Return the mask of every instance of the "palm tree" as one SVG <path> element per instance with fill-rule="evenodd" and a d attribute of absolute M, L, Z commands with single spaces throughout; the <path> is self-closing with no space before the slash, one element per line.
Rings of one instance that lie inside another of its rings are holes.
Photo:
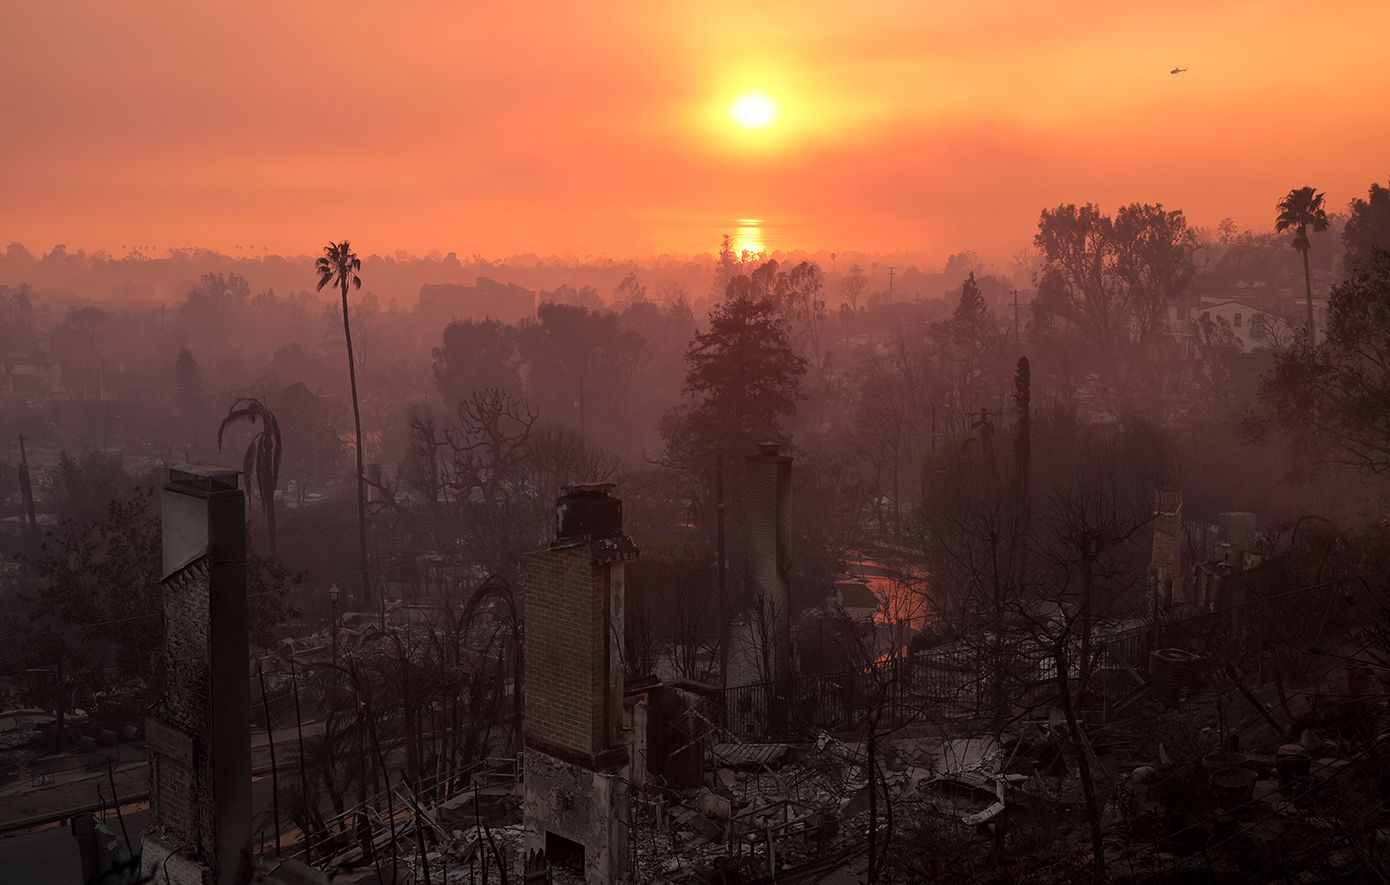
<path fill-rule="evenodd" d="M 274 497 L 277 488 L 282 449 L 280 432 L 275 415 L 262 400 L 254 397 L 240 397 L 232 403 L 218 430 L 218 445 L 221 452 L 225 430 L 242 419 L 253 425 L 259 420 L 263 428 L 250 441 L 244 459 L 244 472 L 249 479 L 254 477 L 255 487 L 266 517 L 270 559 L 276 558 L 276 533 Z"/>
<path fill-rule="evenodd" d="M 1309 345 L 1315 343 L 1313 306 L 1308 253 L 1311 246 L 1307 228 L 1312 227 L 1313 232 L 1324 232 L 1328 227 L 1328 219 L 1324 207 L 1324 194 L 1315 192 L 1312 186 L 1292 190 L 1276 205 L 1279 212 L 1276 221 L 1276 232 L 1283 232 L 1291 228 L 1296 228 L 1296 235 L 1291 245 L 1302 254 L 1304 268 L 1307 305 L 1307 334 Z"/>
<path fill-rule="evenodd" d="M 360 290 L 361 282 L 358 272 L 362 263 L 351 250 L 349 241 L 339 243 L 330 243 L 324 248 L 325 255 L 317 260 L 316 270 L 320 277 L 315 291 L 321 291 L 325 286 L 334 285 L 341 290 L 343 316 L 355 428 L 357 491 L 361 579 L 361 602 L 364 609 L 370 609 L 370 585 L 368 575 L 368 565 L 363 454 L 361 426 L 347 296 L 349 286 Z"/>

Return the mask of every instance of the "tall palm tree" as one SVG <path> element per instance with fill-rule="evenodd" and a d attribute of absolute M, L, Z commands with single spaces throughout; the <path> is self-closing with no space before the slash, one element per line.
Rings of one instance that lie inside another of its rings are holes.
<path fill-rule="evenodd" d="M 1291 228 L 1297 229 L 1291 245 L 1302 254 L 1304 268 L 1307 305 L 1307 335 L 1310 346 L 1315 342 L 1314 318 L 1309 261 L 1308 255 L 1311 245 L 1308 235 L 1309 226 L 1314 233 L 1326 231 L 1329 222 L 1324 207 L 1324 194 L 1315 192 L 1314 187 L 1307 186 L 1290 191 L 1277 205 L 1278 213 L 1276 221 L 1276 232 L 1283 232 Z"/>
<path fill-rule="evenodd" d="M 276 528 L 274 503 L 282 452 L 280 431 L 274 414 L 263 401 L 254 397 L 240 397 L 232 403 L 218 430 L 218 445 L 221 452 L 224 433 L 229 426 L 243 420 L 253 425 L 260 421 L 263 428 L 250 441 L 244 459 L 244 472 L 250 481 L 252 477 L 265 514 L 268 533 L 270 559 L 276 558 Z"/>
<path fill-rule="evenodd" d="M 361 281 L 358 273 L 362 263 L 351 250 L 349 241 L 331 242 L 324 248 L 325 255 L 317 259 L 316 270 L 320 277 L 316 291 L 321 291 L 325 286 L 334 285 L 340 289 L 341 296 L 355 430 L 357 487 L 361 580 L 361 602 L 364 609 L 370 609 L 370 585 L 368 573 L 368 563 L 362 435 L 347 296 L 349 288 L 360 289 Z"/>

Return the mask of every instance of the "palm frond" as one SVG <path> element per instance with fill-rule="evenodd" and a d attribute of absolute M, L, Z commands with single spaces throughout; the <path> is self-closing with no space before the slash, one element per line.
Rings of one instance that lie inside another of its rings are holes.
<path fill-rule="evenodd" d="M 224 418 L 219 426 L 217 437 L 219 452 L 222 448 L 225 431 L 229 426 L 244 420 L 255 425 L 258 418 L 262 416 L 263 404 L 253 400 L 257 405 L 243 408 L 236 408 L 239 404 L 252 398 L 242 397 L 234 401 L 230 406 L 228 415 Z"/>
<path fill-rule="evenodd" d="M 282 452 L 282 447 L 280 443 L 277 430 L 276 438 L 272 448 L 273 455 L 271 466 L 271 471 L 274 476 L 278 477 L 281 462 Z"/>
<path fill-rule="evenodd" d="M 256 447 L 253 445 L 249 445 L 244 456 L 243 468 L 243 472 L 249 480 L 254 474 Z"/>

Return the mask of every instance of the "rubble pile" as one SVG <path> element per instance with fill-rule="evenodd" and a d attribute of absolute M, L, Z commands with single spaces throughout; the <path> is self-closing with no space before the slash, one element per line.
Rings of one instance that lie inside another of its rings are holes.
<path fill-rule="evenodd" d="M 969 721 L 927 721 L 882 733 L 822 734 L 814 741 L 742 742 L 710 726 L 699 747 L 704 762 L 685 786 L 656 775 L 629 786 L 627 816 L 629 881 L 647 883 L 783 883 L 863 880 L 872 857 L 883 881 L 1093 882 L 1097 838 L 1109 880 L 1213 876 L 1220 881 L 1358 881 L 1375 872 L 1390 838 L 1383 798 L 1390 781 L 1380 762 L 1389 734 L 1381 699 L 1360 695 L 1354 704 L 1336 696 L 1278 698 L 1275 687 L 1255 685 L 1241 693 L 1211 674 L 1168 699 L 1141 692 L 1121 710 L 1081 710 L 1079 742 L 1059 709 L 1047 705 L 1022 714 L 997 734 L 971 733 Z M 419 858 L 416 830 L 404 827 L 396 849 L 415 880 L 432 882 L 473 883 L 526 881 L 517 770 L 510 781 L 470 790 L 428 811 L 426 857 Z M 583 882 L 581 868 L 552 861 L 548 882 Z M 1090 797 L 1079 775 L 1083 759 L 1089 772 Z"/>

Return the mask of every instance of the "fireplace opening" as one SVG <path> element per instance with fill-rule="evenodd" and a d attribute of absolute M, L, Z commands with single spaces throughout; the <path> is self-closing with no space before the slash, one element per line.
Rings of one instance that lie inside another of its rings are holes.
<path fill-rule="evenodd" d="M 548 830 L 546 836 L 546 857 L 550 868 L 562 868 L 583 876 L 585 869 L 585 850 L 583 845 Z"/>

